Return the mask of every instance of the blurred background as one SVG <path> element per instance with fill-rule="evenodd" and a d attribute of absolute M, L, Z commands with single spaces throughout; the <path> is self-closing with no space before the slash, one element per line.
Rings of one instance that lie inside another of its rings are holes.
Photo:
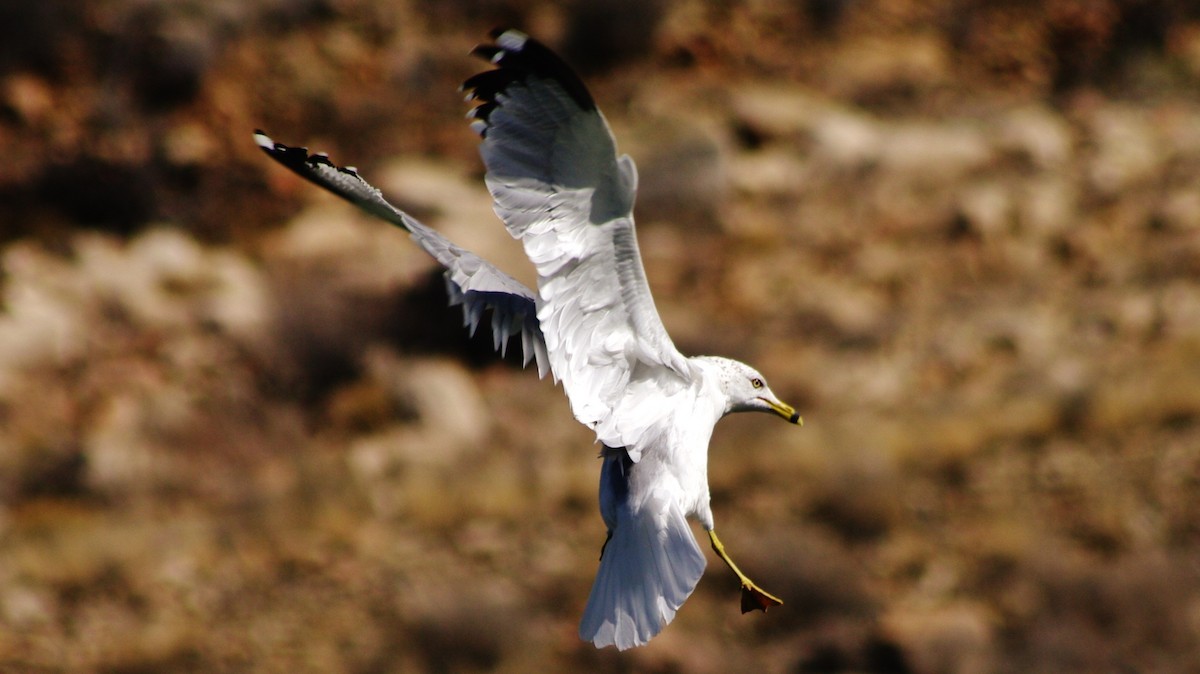
<path fill-rule="evenodd" d="M 1186 0 L 790 0 L 543 2 L 532 0 L 44 0 L 0 3 L 0 649 L 2 672 L 773 672 L 984 673 L 1200 671 L 1200 9 Z M 458 83 L 485 66 L 467 54 L 496 25 L 520 26 L 559 50 L 581 71 L 642 175 L 637 215 L 648 274 L 666 325 L 684 352 L 725 354 L 753 362 L 806 418 L 802 430 L 756 414 L 720 423 L 710 449 L 713 511 L 731 555 L 785 606 L 766 614 L 739 615 L 737 582 L 716 560 L 672 625 L 642 650 L 598 652 L 575 635 L 605 534 L 596 506 L 597 449 L 555 385 L 490 353 L 490 335 L 469 340 L 432 264 L 399 230 L 365 217 L 271 163 L 251 141 L 254 128 L 356 167 L 401 206 L 528 282 L 529 266 L 492 214 Z"/>

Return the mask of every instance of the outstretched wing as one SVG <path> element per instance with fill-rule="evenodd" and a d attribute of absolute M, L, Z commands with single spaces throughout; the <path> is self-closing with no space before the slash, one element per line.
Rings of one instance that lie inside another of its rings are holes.
<path fill-rule="evenodd" d="M 536 358 L 539 376 L 544 376 L 550 367 L 546 344 L 538 322 L 535 296 L 530 289 L 471 252 L 461 248 L 386 201 L 379 190 L 360 177 L 355 169 L 335 166 L 324 154 L 309 154 L 306 148 L 288 146 L 274 141 L 261 131 L 255 131 L 255 141 L 267 155 L 299 175 L 345 199 L 369 213 L 407 230 L 414 241 L 445 267 L 445 277 L 451 305 L 462 305 L 465 323 L 473 335 L 486 309 L 490 310 L 494 345 L 498 351 L 505 352 L 510 335 L 521 334 L 524 363 Z"/>
<path fill-rule="evenodd" d="M 690 368 L 669 337 L 654 306 L 638 249 L 632 215 L 637 179 L 634 163 L 627 155 L 617 156 L 610 128 L 581 80 L 548 48 L 516 30 L 494 32 L 495 44 L 478 46 L 474 52 L 497 67 L 468 79 L 463 86 L 479 104 L 471 113 L 474 128 L 482 137 L 481 154 L 487 169 L 486 182 L 495 202 L 495 209 L 538 270 L 540 300 L 538 315 L 554 375 L 563 382 L 576 418 L 593 429 L 607 446 L 627 446 L 636 461 L 644 426 L 624 428 L 620 410 L 630 404 L 626 398 L 633 382 L 652 379 L 661 387 L 679 386 L 690 380 Z"/>

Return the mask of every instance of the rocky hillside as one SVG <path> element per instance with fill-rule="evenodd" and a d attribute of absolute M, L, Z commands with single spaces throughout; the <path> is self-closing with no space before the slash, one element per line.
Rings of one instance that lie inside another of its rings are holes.
<path fill-rule="evenodd" d="M 352 0 L 47 0 L 0 5 L 0 402 L 0 672 L 815 672 L 946 674 L 1200 671 L 1200 11 L 1184 0 L 1054 0 L 1047 2 L 837 0 L 579 3 Z M 596 508 L 597 449 L 555 385 L 491 354 L 490 337 L 468 338 L 432 263 L 399 231 L 362 215 L 270 163 L 250 139 L 255 128 L 353 165 L 421 219 L 528 281 L 531 269 L 493 215 L 457 83 L 484 66 L 467 53 L 495 25 L 517 25 L 559 49 L 580 69 L 640 172 L 639 237 L 660 313 L 682 350 L 750 360 L 806 418 L 802 430 L 756 414 L 722 421 L 711 446 L 712 509 L 729 550 L 749 574 L 787 603 L 769 614 L 739 615 L 736 580 L 715 560 L 674 623 L 645 649 L 599 652 L 574 635 L 605 532 Z"/>

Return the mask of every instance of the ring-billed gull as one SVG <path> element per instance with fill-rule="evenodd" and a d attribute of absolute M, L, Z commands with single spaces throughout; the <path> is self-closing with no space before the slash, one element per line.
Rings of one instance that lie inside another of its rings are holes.
<path fill-rule="evenodd" d="M 707 563 L 686 521 L 693 516 L 705 528 L 714 551 L 740 579 L 743 613 L 783 603 L 757 586 L 734 564 L 715 532 L 707 476 L 708 445 L 715 423 L 728 413 L 757 411 L 775 414 L 794 424 L 803 424 L 798 412 L 778 399 L 759 372 L 742 362 L 713 356 L 685 357 L 672 343 L 655 308 L 638 250 L 632 213 L 638 180 L 633 160 L 617 153 L 610 128 L 581 79 L 550 49 L 517 30 L 494 31 L 494 43 L 473 50 L 496 67 L 468 79 L 462 87 L 478 105 L 469 114 L 472 128 L 482 137 L 481 153 L 496 212 L 537 269 L 538 293 L 389 204 L 355 169 L 337 167 L 324 155 L 274 142 L 259 130 L 254 139 L 267 154 L 296 173 L 403 229 L 443 266 L 451 303 L 463 305 L 465 323 L 473 333 L 489 310 L 495 346 L 502 351 L 512 336 L 520 334 L 526 364 L 535 359 L 541 377 L 549 371 L 566 390 L 575 418 L 593 430 L 603 447 L 598 504 L 607 529 L 599 567 L 578 632 L 584 640 L 621 649 L 642 645 L 664 628 L 694 589 Z"/>

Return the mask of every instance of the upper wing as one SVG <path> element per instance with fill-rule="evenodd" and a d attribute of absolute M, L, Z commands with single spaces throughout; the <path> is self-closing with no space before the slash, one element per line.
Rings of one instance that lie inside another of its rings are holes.
<path fill-rule="evenodd" d="M 580 79 L 548 48 L 518 31 L 494 32 L 495 44 L 478 46 L 474 52 L 498 67 L 469 78 L 462 87 L 481 103 L 472 111 L 473 127 L 483 138 L 481 154 L 487 169 L 486 181 L 498 212 L 512 235 L 521 240 L 539 275 L 539 318 L 554 374 L 564 384 L 577 419 L 594 428 L 604 444 L 629 447 L 636 461 L 639 429 L 623 428 L 620 410 L 632 379 L 653 379 L 666 386 L 683 384 L 690 379 L 689 365 L 670 340 L 653 303 L 637 246 L 632 215 L 637 179 L 634 163 L 627 155 L 617 156 L 612 132 Z"/>
<path fill-rule="evenodd" d="M 524 363 L 536 358 L 539 376 L 544 376 L 550 367 L 545 340 L 538 322 L 535 298 L 531 290 L 478 256 L 458 246 L 386 201 L 379 190 L 362 179 L 354 168 L 334 166 L 324 154 L 309 154 L 306 149 L 277 143 L 260 131 L 255 132 L 255 142 L 272 158 L 301 176 L 343 198 L 368 212 L 408 231 L 414 241 L 446 268 L 445 275 L 451 306 L 462 304 L 465 323 L 474 334 L 485 310 L 490 310 L 494 344 L 497 350 L 504 352 L 509 337 L 519 333 L 522 339 Z"/>

